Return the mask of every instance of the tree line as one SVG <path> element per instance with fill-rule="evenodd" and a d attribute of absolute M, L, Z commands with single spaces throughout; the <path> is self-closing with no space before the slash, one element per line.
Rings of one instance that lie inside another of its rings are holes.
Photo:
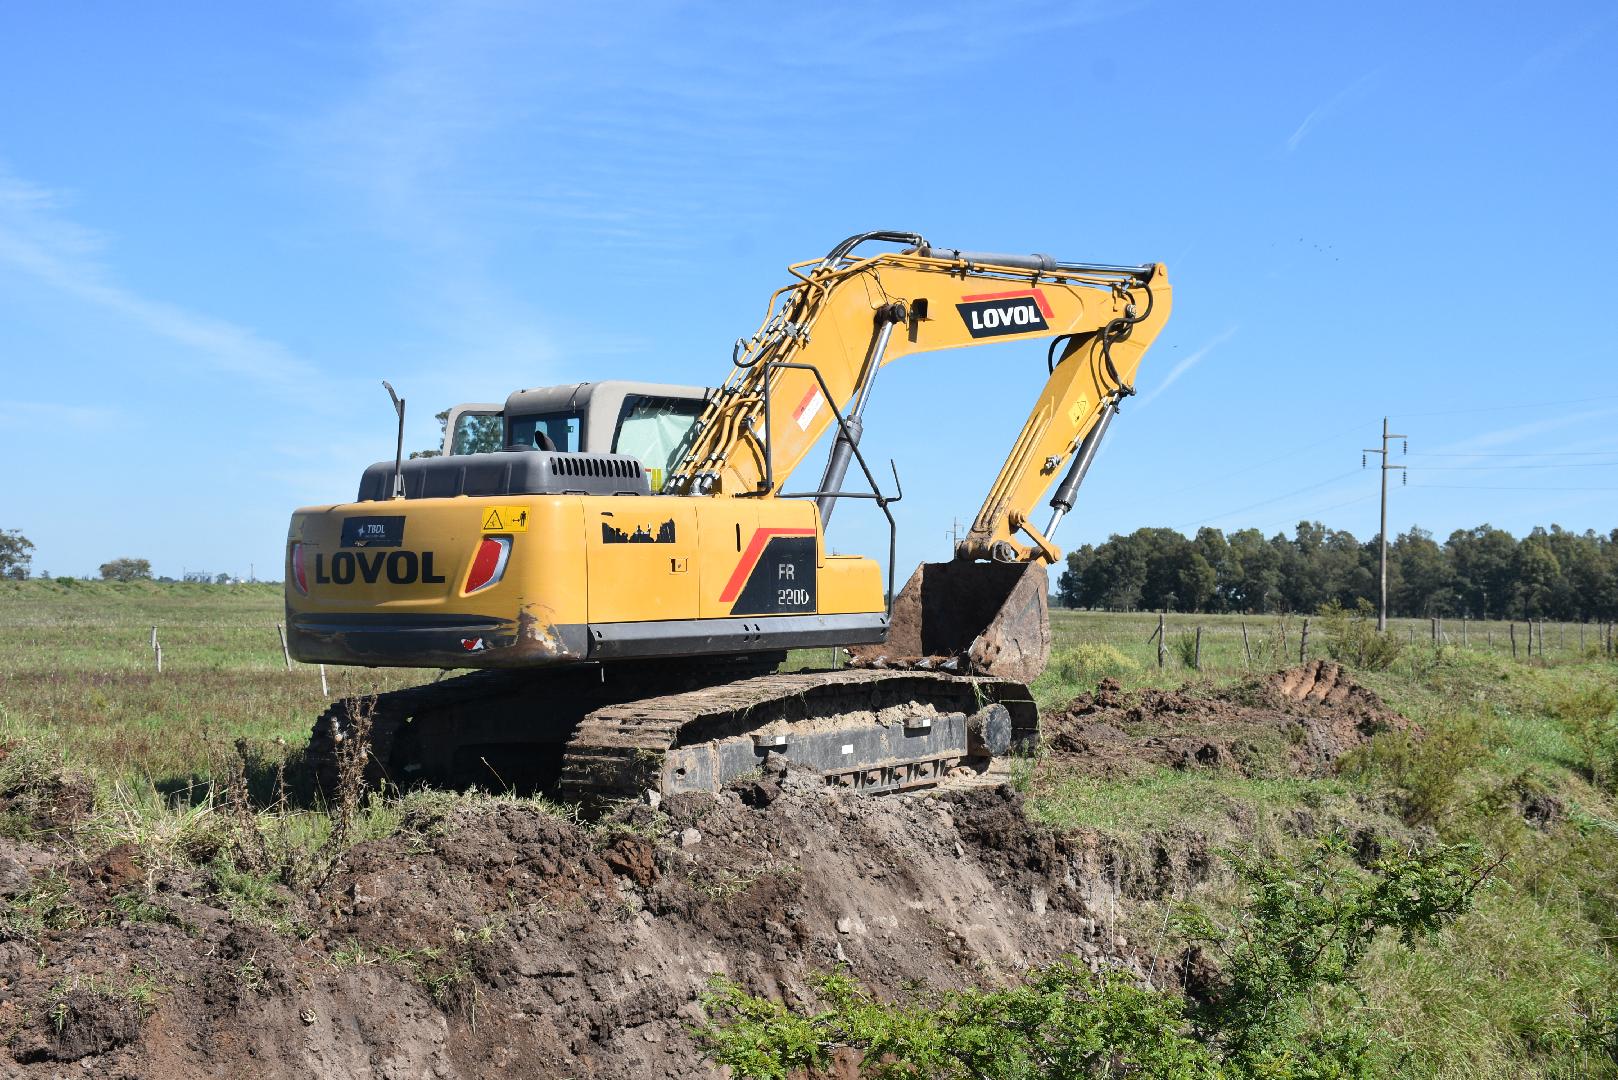
<path fill-rule="evenodd" d="M 1059 580 L 1057 601 L 1064 606 L 1122 610 L 1170 610 L 1182 612 L 1312 612 L 1334 600 L 1352 609 L 1361 598 L 1375 604 L 1378 598 L 1378 536 L 1362 542 L 1346 531 L 1328 529 L 1319 522 L 1301 521 L 1291 537 L 1280 533 L 1268 538 L 1254 528 L 1229 533 L 1205 526 L 1191 538 L 1169 528 L 1145 528 L 1070 552 Z M 1390 614 L 1423 617 L 1618 619 L 1618 528 L 1606 534 L 1537 527 L 1521 539 L 1488 524 L 1454 531 L 1440 544 L 1428 531 L 1415 527 L 1393 539 L 1388 548 L 1388 601 Z"/>

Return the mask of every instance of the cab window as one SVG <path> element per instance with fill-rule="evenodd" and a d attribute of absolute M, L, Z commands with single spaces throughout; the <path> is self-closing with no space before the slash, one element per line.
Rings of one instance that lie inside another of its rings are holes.
<path fill-rule="evenodd" d="M 553 449 L 559 452 L 579 452 L 582 444 L 582 415 L 577 412 L 559 412 L 511 417 L 506 441 L 510 445 L 530 446 L 539 449 Z M 545 445 L 548 438 L 550 445 Z"/>
<path fill-rule="evenodd" d="M 612 452 L 635 456 L 650 473 L 654 493 L 661 485 L 663 476 L 685 455 L 695 436 L 695 422 L 705 408 L 705 401 L 644 395 L 628 395 L 625 400 L 614 436 Z"/>
<path fill-rule="evenodd" d="M 498 413 L 481 413 L 463 412 L 457 418 L 449 453 L 458 455 L 488 453 L 498 451 L 502 447 L 503 417 Z"/>

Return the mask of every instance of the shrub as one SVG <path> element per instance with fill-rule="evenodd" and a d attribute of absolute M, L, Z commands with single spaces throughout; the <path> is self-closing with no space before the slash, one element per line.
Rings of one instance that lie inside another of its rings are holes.
<path fill-rule="evenodd" d="M 1483 719 L 1468 712 L 1436 722 L 1425 732 L 1400 731 L 1377 733 L 1368 744 L 1344 756 L 1339 763 L 1340 774 L 1364 780 L 1373 779 L 1393 789 L 1406 822 L 1417 825 L 1435 825 L 1456 807 L 1462 795 L 1464 774 L 1488 755 L 1488 741 Z"/>
<path fill-rule="evenodd" d="M 841 971 L 816 980 L 823 1011 L 805 1016 L 748 994 L 727 980 L 716 978 L 702 1001 L 712 1020 L 698 1034 L 715 1060 L 739 1076 L 778 1080 L 829 1067 L 834 1049 L 846 1047 L 859 1051 L 861 1075 L 884 1078 L 923 1077 L 945 1080 L 1034 1080 L 1096 1076 L 1213 1078 L 1223 1075 L 1208 1050 L 1191 1037 L 1179 998 L 1142 987 L 1117 972 L 1092 975 L 1080 961 L 1067 959 L 1029 975 L 1025 983 L 1005 990 L 918 994 L 898 1003 L 879 1002 Z"/>
<path fill-rule="evenodd" d="M 1319 613 L 1323 621 L 1327 652 L 1333 660 L 1361 669 L 1375 671 L 1388 669 L 1401 654 L 1402 644 L 1391 634 L 1376 630 L 1375 610 L 1366 598 L 1359 598 L 1352 612 L 1335 600 L 1321 606 Z"/>
<path fill-rule="evenodd" d="M 1473 894 L 1487 873 L 1479 849 L 1471 845 L 1435 845 L 1422 852 L 1399 852 L 1382 857 L 1363 870 L 1355 865 L 1345 839 L 1331 837 L 1314 843 L 1301 857 L 1229 858 L 1247 891 L 1247 902 L 1233 926 L 1221 926 L 1201 911 L 1189 908 L 1179 925 L 1191 940 L 1219 957 L 1219 976 L 1192 1016 L 1197 1029 L 1209 1042 L 1222 1048 L 1239 1075 L 1375 1076 L 1369 1039 L 1353 1029 L 1320 1032 L 1311 1025 L 1309 1006 L 1317 992 L 1353 986 L 1357 968 L 1381 931 L 1393 930 L 1405 946 L 1443 927 L 1470 906 Z M 1314 1058 L 1327 1067 L 1277 1073 L 1275 1062 Z"/>
<path fill-rule="evenodd" d="M 1618 791 L 1618 696 L 1609 686 L 1597 685 L 1582 692 L 1566 695 L 1554 704 L 1553 710 L 1563 721 L 1580 755 L 1580 764 L 1588 780 L 1596 786 L 1609 791 Z"/>
<path fill-rule="evenodd" d="M 1250 860 L 1231 857 L 1248 901 L 1228 928 L 1197 910 L 1187 910 L 1181 925 L 1191 942 L 1219 958 L 1216 972 L 1190 1012 L 1182 996 L 1141 986 L 1119 971 L 1093 974 L 1071 957 L 1029 975 L 1021 985 L 997 991 L 914 992 L 895 1004 L 879 1001 L 841 972 L 817 980 L 822 1010 L 805 1015 L 716 977 L 702 1001 L 710 1019 L 697 1033 L 712 1057 L 738 1076 L 779 1080 L 827 1069 L 839 1049 L 855 1050 L 861 1077 L 994 1080 L 1077 1080 L 1088 1077 L 1171 1077 L 1186 1080 L 1366 1080 L 1390 1074 L 1383 1053 L 1360 1028 L 1320 1023 L 1314 1010 L 1321 993 L 1355 984 L 1358 966 L 1377 935 L 1392 930 L 1406 946 L 1446 924 L 1468 907 L 1485 873 L 1476 847 L 1446 846 L 1388 856 L 1361 870 L 1353 863 L 1345 840 L 1335 838 L 1317 843 L 1298 859 Z"/>
<path fill-rule="evenodd" d="M 1092 643 L 1082 643 L 1058 655 L 1055 662 L 1056 670 L 1063 682 L 1090 685 L 1105 677 L 1122 678 L 1139 672 L 1141 666 L 1111 645 Z"/>
<path fill-rule="evenodd" d="M 1171 648 L 1184 667 L 1197 667 L 1197 639 L 1194 631 L 1183 631 L 1174 639 Z"/>

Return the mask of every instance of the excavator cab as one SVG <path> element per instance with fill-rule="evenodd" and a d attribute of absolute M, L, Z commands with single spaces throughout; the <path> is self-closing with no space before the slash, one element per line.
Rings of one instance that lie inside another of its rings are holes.
<path fill-rule="evenodd" d="M 450 457 L 524 449 L 569 453 L 626 454 L 640 461 L 650 477 L 652 491 L 657 492 L 668 469 L 682 457 L 692 441 L 695 424 L 713 393 L 711 388 L 621 380 L 608 380 L 520 390 L 510 395 L 503 405 L 476 403 L 456 405 L 448 413 L 441 456 Z"/>

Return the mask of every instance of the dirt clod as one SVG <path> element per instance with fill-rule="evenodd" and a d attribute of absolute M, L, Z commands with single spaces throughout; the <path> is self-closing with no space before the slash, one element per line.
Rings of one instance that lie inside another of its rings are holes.
<path fill-rule="evenodd" d="M 1065 766 L 1103 778 L 1127 778 L 1156 768 L 1228 770 L 1243 775 L 1321 775 L 1330 772 L 1337 760 L 1379 731 L 1408 728 L 1408 721 L 1385 707 L 1374 693 L 1354 683 L 1340 664 L 1316 660 L 1227 689 L 1144 690 L 1129 694 L 1113 679 L 1103 679 L 1094 692 L 1077 697 L 1062 713 L 1045 719 L 1045 742 Z"/>

